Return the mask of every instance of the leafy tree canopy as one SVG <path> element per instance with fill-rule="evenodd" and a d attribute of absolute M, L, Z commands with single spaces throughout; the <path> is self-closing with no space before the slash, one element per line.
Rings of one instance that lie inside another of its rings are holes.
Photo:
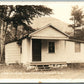
<path fill-rule="evenodd" d="M 31 29 L 30 26 L 27 25 L 31 24 L 31 19 L 32 21 L 34 17 L 39 17 L 52 14 L 52 9 L 49 8 L 42 5 L 14 5 L 16 6 L 12 5 L 0 5 L 0 18 L 3 22 L 3 29 L 5 32 L 4 33 L 6 37 L 6 32 L 8 36 L 9 33 L 7 33 L 8 27 L 8 25 L 12 25 L 13 27 L 10 28 L 12 29 L 14 26 L 15 30 L 15 35 L 14 33 L 15 37 L 14 35 L 15 39 L 17 39 L 17 36 L 18 26 L 23 25 L 24 26 L 24 30 L 29 31 Z M 12 31 L 13 30 L 9 31 L 12 32 Z"/>
<path fill-rule="evenodd" d="M 82 8 L 78 8 L 80 7 L 77 5 L 72 7 L 71 16 L 73 16 L 69 19 L 73 21 L 73 24 L 69 25 L 73 28 L 75 28 L 80 26 L 84 24 L 84 16 Z"/>

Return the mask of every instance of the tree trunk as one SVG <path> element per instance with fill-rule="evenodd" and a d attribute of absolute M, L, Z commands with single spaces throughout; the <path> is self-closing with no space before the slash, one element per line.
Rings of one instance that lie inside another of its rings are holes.
<path fill-rule="evenodd" d="M 3 22 L 2 20 L 1 32 L 1 53 L 0 62 L 4 62 L 5 60 L 5 40 L 6 36 L 5 31 L 7 26 L 6 22 Z"/>
<path fill-rule="evenodd" d="M 15 40 L 17 40 L 17 26 L 15 29 Z"/>
<path fill-rule="evenodd" d="M 4 26 L 4 22 L 2 20 L 1 31 L 1 51 L 0 62 L 2 61 L 3 53 L 3 46 L 4 48 L 3 43 L 3 32 Z"/>
<path fill-rule="evenodd" d="M 75 35 L 75 16 L 74 18 L 74 37 Z"/>

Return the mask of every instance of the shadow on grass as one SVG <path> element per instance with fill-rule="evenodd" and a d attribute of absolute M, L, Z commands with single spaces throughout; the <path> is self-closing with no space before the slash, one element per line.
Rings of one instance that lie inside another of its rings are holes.
<path fill-rule="evenodd" d="M 34 70 L 36 69 L 26 70 L 26 66 L 25 68 L 22 64 L 14 63 L 16 64 L 5 65 L 7 64 L 0 64 L 0 73 L 6 72 L 10 73 L 11 72 L 18 72 L 16 73 L 20 72 L 18 73 L 22 72 L 20 73 L 27 72 L 25 73 L 30 72 L 37 72 L 48 71 L 46 72 L 53 71 L 61 71 L 59 72 L 64 71 L 76 70 L 80 70 L 80 69 L 84 70 L 84 64 L 74 63 L 76 64 L 67 64 L 67 67 L 61 68 L 53 68 L 45 70 L 36 70 L 38 71 Z"/>

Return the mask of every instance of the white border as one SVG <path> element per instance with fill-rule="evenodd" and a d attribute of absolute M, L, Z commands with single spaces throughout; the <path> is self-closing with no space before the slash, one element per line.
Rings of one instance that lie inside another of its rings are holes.
<path fill-rule="evenodd" d="M 0 79 L 0 83 L 81 83 L 79 82 L 83 83 L 84 81 L 84 79 L 21 79 L 17 78 L 19 79 Z M 39 5 L 52 4 L 52 2 L 32 2 L 34 1 L 30 2 L 26 2 L 20 1 L 21 2 L 17 1 L 12 1 L 14 2 L 9 1 L 5 2 L 7 1 L 3 2 L 5 1 L 0 1 L 0 5 L 13 5 L 11 4 L 16 5 Z M 68 2 L 56 2 L 59 3 L 67 3 L 68 5 Z M 73 1 L 73 4 L 77 3 L 81 3 L 80 2 L 76 2 L 74 3 Z M 71 3 L 70 1 L 69 3 Z M 82 2 L 81 4 L 83 4 Z"/>

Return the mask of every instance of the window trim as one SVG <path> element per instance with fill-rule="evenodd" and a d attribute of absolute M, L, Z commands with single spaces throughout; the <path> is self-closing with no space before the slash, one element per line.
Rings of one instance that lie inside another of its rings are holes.
<path fill-rule="evenodd" d="M 49 55 L 50 54 L 54 54 L 55 52 L 55 41 L 48 41 L 48 46 L 47 47 Z M 49 43 L 52 42 L 54 43 L 54 52 L 49 52 Z"/>
<path fill-rule="evenodd" d="M 20 54 L 22 54 L 22 45 L 20 45 Z"/>
<path fill-rule="evenodd" d="M 75 53 L 80 53 L 81 51 L 81 43 L 79 42 L 75 42 Z M 76 46 L 78 45 L 79 46 L 79 50 L 76 50 Z"/>

